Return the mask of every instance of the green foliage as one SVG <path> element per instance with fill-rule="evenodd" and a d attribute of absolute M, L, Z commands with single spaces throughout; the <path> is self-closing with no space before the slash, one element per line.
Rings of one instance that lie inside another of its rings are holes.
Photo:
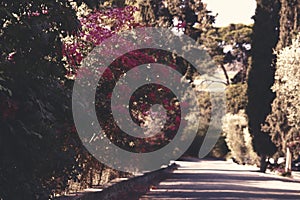
<path fill-rule="evenodd" d="M 299 69 L 300 62 L 299 57 L 300 53 L 299 49 L 300 45 L 299 38 L 298 36 L 297 40 L 294 40 L 291 46 L 283 49 L 278 56 L 276 73 L 275 78 L 276 81 L 273 87 L 273 91 L 281 93 L 286 96 L 287 100 L 288 108 L 288 119 L 291 125 L 298 129 L 300 128 L 300 122 L 299 113 L 300 109 L 299 98 L 299 80 L 298 82 L 300 76 Z"/>
<path fill-rule="evenodd" d="M 177 0 L 137 0 L 135 4 L 140 9 L 140 13 L 136 16 L 140 23 L 145 23 L 146 25 L 164 27 L 176 27 L 179 29 L 184 29 L 185 34 L 186 34 L 197 40 L 201 33 L 202 32 L 211 27 L 214 22 L 215 17 L 210 14 L 211 12 L 207 10 L 205 4 L 200 0 L 189 0 L 185 1 Z M 174 24 L 174 20 L 178 20 L 179 24 Z"/>
<path fill-rule="evenodd" d="M 69 35 L 72 40 L 81 28 L 78 18 L 87 15 L 91 10 L 83 6 L 77 7 L 75 2 L 66 0 L 48 1 L 19 1 L 4 1 L 0 3 L 1 26 L 0 33 L 0 126 L 1 133 L 0 138 L 0 199 L 48 199 L 55 194 L 60 194 L 67 190 L 70 183 L 79 182 L 81 187 L 91 186 L 95 172 L 101 173 L 106 167 L 95 159 L 84 149 L 76 131 L 73 120 L 71 100 L 73 81 L 66 78 L 68 65 L 62 61 L 64 49 L 62 43 L 62 37 Z M 86 3 L 92 8 L 96 6 L 95 2 L 87 1 Z M 125 174 L 115 172 L 120 176 Z M 117 19 L 124 20 L 121 16 Z M 81 59 L 83 58 L 76 54 Z"/>
<path fill-rule="evenodd" d="M 231 120 L 233 120 L 229 118 L 231 117 L 233 118 L 238 116 L 241 117 L 246 117 L 242 113 L 245 108 L 246 108 L 247 104 L 247 93 L 246 95 L 247 88 L 247 84 L 243 83 L 240 83 L 236 84 L 232 84 L 227 86 L 226 89 L 226 112 L 227 114 L 224 119 Z M 238 157 L 241 159 L 238 159 L 240 163 L 244 163 L 242 162 L 241 161 L 243 156 L 242 155 L 243 153 L 238 149 L 234 149 L 234 147 L 232 147 L 232 143 L 236 140 L 231 141 L 230 137 L 234 137 L 230 134 L 240 134 L 239 136 L 243 138 L 242 143 L 245 147 L 245 142 L 243 142 L 244 140 L 245 134 L 249 134 L 248 129 L 247 123 L 243 129 L 243 130 L 236 130 L 236 132 L 233 132 L 227 129 L 231 129 L 233 127 L 227 127 L 231 125 L 227 124 L 224 124 L 222 129 L 226 129 L 222 131 L 225 132 L 225 131 L 230 132 L 228 136 L 221 136 L 218 141 L 211 153 L 211 156 L 224 158 L 228 152 L 229 151 L 228 146 L 231 146 L 231 152 L 235 152 L 233 156 Z M 250 160 L 250 156 L 254 155 L 256 154 L 247 155 L 249 158 Z M 226 121 L 226 123 L 231 123 L 227 121 Z M 244 130 L 248 130 L 246 131 L 242 131 Z"/>
<path fill-rule="evenodd" d="M 280 50 L 285 47 L 291 45 L 292 41 L 292 39 L 296 37 L 300 30 L 299 21 L 300 23 L 300 4 L 298 0 L 280 0 L 281 5 L 280 16 L 280 26 L 279 41 L 276 48 L 278 50 Z"/>
<path fill-rule="evenodd" d="M 226 98 L 227 102 L 226 103 L 227 113 L 236 114 L 241 110 L 246 108 L 247 104 L 247 84 L 240 83 L 238 84 L 234 84 L 227 86 L 226 91 Z"/>
<path fill-rule="evenodd" d="M 71 121 L 72 117 L 70 107 L 70 103 L 66 95 L 70 95 L 70 90 L 63 89 L 59 84 L 49 78 L 43 81 L 35 79 L 36 85 L 26 80 L 26 87 L 21 90 L 14 87 L 12 98 L 1 94 L 1 105 L 2 115 L 0 119 L 1 135 L 1 171 L 0 169 L 1 183 L 0 196 L 6 199 L 20 199 L 24 198 L 31 199 L 44 199 L 54 192 L 59 192 L 65 188 L 69 179 L 75 179 L 80 169 L 76 163 L 77 148 L 80 144 L 73 130 Z M 14 86 L 10 81 L 8 86 Z M 44 91 L 47 87 L 47 93 Z"/>
<path fill-rule="evenodd" d="M 65 0 L 55 1 L 21 1 L 4 1 L 0 2 L 0 53 L 0 77 L 1 81 L 0 102 L 1 111 L 0 116 L 0 155 L 1 159 L 0 166 L 0 199 L 48 199 L 51 194 L 62 191 L 66 188 L 68 180 L 76 178 L 81 169 L 77 162 L 80 146 L 80 141 L 74 132 L 71 109 L 71 83 L 63 78 L 66 72 L 62 62 L 62 45 L 60 37 L 69 33 L 75 33 L 78 28 L 78 21 L 75 12 L 72 8 L 70 1 Z"/>
<path fill-rule="evenodd" d="M 272 111 L 267 118 L 265 126 L 263 128 L 264 131 L 271 132 L 272 140 L 277 146 L 281 152 L 285 152 L 287 146 L 291 147 L 290 149 L 293 153 L 296 158 L 299 154 L 300 146 L 300 136 L 299 132 L 300 124 L 300 99 L 299 95 L 300 91 L 300 68 L 299 70 L 300 62 L 300 36 L 298 36 L 297 39 L 293 40 L 291 45 L 284 48 L 280 51 L 277 52 L 277 60 L 275 78 L 275 82 L 272 88 L 272 90 L 276 93 L 276 97 L 272 105 Z"/>
<path fill-rule="evenodd" d="M 274 95 L 270 89 L 274 81 L 274 70 L 272 66 L 275 56 L 273 52 L 278 40 L 278 35 L 279 21 L 279 15 L 278 15 L 280 6 L 278 0 L 258 0 L 257 3 L 256 14 L 254 18 L 255 22 L 253 29 L 252 58 L 252 65 L 248 75 L 248 87 L 247 91 L 248 97 L 247 113 L 249 121 L 249 129 L 253 139 L 254 150 L 261 156 L 261 171 L 265 171 L 265 156 L 274 154 L 276 150 L 275 146 L 271 141 L 269 135 L 261 131 L 261 124 L 264 123 L 266 116 L 271 112 L 271 103 L 274 98 Z"/>
<path fill-rule="evenodd" d="M 252 139 L 247 126 L 248 125 L 247 118 L 244 112 L 244 110 L 240 110 L 237 114 L 229 114 L 231 113 L 226 114 L 223 118 L 223 126 L 222 126 L 225 136 L 225 140 L 230 151 L 230 154 L 233 159 L 240 164 L 255 164 L 257 160 L 257 155 L 254 153 L 252 145 Z"/>
<path fill-rule="evenodd" d="M 223 51 L 225 46 L 230 44 L 235 52 L 232 53 L 237 55 L 238 51 L 239 51 L 243 50 L 241 48 L 243 44 L 250 44 L 251 42 L 252 28 L 253 27 L 241 24 L 232 24 L 230 25 L 225 27 L 219 28 L 212 28 L 203 33 L 202 37 L 201 38 L 201 42 L 209 51 L 211 56 L 214 57 L 219 55 L 223 55 L 223 57 L 225 56 Z M 224 64 L 227 63 L 223 61 L 222 63 Z"/>
<path fill-rule="evenodd" d="M 207 30 L 211 29 L 215 19 L 215 16 L 211 15 L 211 12 L 207 10 L 206 5 L 200 0 L 188 0 L 184 1 L 178 0 L 137 0 L 135 1 L 127 1 L 126 4 L 133 5 L 139 8 L 139 12 L 135 15 L 136 20 L 143 25 L 148 26 L 161 27 L 165 27 L 171 29 L 174 34 L 179 35 L 185 34 L 189 36 L 195 40 L 195 41 L 199 41 L 201 34 Z M 187 71 L 186 77 L 189 79 L 193 79 L 194 74 L 193 73 L 192 66 L 183 59 L 176 57 L 176 64 L 183 69 L 182 71 Z M 211 71 L 215 70 L 213 67 L 215 63 L 208 63 L 206 67 L 206 71 Z M 187 48 L 191 49 L 193 48 L 197 48 L 195 45 L 187 44 Z M 200 64 L 203 65 L 203 62 Z"/>
<path fill-rule="evenodd" d="M 7 74 L 11 70 L 14 74 L 15 77 L 17 73 L 20 79 L 26 74 L 30 74 L 34 72 L 36 76 L 64 76 L 64 69 L 60 62 L 61 58 L 61 48 L 60 35 L 65 35 L 68 33 L 75 32 L 78 25 L 78 22 L 75 13 L 72 9 L 69 1 L 63 0 L 55 2 L 51 1 L 25 1 L 27 2 L 21 1 L 2 1 L 0 5 L 1 11 L 1 24 L 0 45 L 1 53 L 0 62 L 4 68 L 7 64 L 10 69 L 4 72 Z"/>
<path fill-rule="evenodd" d="M 224 41 L 228 44 L 232 44 L 236 43 L 238 44 L 249 43 L 247 44 L 251 43 L 252 27 L 253 26 L 250 26 L 242 24 L 230 24 L 229 26 L 220 28 L 219 29 L 218 31 L 221 37 L 222 37 L 222 41 Z"/>
<path fill-rule="evenodd" d="M 251 43 L 252 27 L 241 24 L 232 24 L 226 27 L 218 28 L 214 27 L 202 33 L 201 38 L 199 38 L 199 42 L 203 44 L 211 56 L 214 60 L 222 69 L 226 78 L 226 84 L 228 85 L 232 83 L 234 84 L 236 83 L 245 82 L 248 76 L 246 76 L 249 64 L 248 61 L 251 54 Z M 239 66 L 240 70 L 230 81 L 227 71 L 230 66 Z"/>

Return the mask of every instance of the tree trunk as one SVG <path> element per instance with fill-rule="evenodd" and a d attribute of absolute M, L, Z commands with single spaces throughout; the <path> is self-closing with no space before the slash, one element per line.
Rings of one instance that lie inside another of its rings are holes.
<path fill-rule="evenodd" d="M 90 169 L 89 183 L 89 187 L 92 188 L 93 186 L 93 169 Z"/>
<path fill-rule="evenodd" d="M 223 71 L 224 74 L 226 79 L 226 85 L 230 85 L 229 77 L 225 67 L 222 63 L 220 66 Z"/>
<path fill-rule="evenodd" d="M 266 155 L 261 155 L 260 160 L 260 170 L 259 171 L 263 173 L 265 173 L 267 168 Z"/>
<path fill-rule="evenodd" d="M 292 155 L 289 147 L 287 147 L 286 157 L 285 172 L 291 172 L 291 167 L 292 159 Z"/>

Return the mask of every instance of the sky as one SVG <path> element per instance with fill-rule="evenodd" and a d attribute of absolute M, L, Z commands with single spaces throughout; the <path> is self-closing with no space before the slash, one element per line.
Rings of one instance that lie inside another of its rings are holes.
<path fill-rule="evenodd" d="M 220 27 L 229 25 L 231 23 L 236 23 L 251 24 L 255 22 L 250 18 L 255 14 L 256 2 L 255 0 L 202 0 L 202 2 L 207 3 L 207 8 L 213 12 L 213 14 L 219 13 L 216 19 L 216 21 L 215 26 Z"/>

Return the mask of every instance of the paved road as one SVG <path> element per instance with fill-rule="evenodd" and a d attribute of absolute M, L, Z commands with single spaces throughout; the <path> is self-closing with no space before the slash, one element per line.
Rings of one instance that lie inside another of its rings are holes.
<path fill-rule="evenodd" d="M 146 194 L 140 198 L 141 200 L 150 199 L 216 199 L 220 200 L 227 199 L 287 199 L 300 200 L 300 180 L 295 180 L 287 178 L 274 176 L 274 175 L 258 173 L 257 168 L 250 166 L 241 166 L 228 161 L 208 161 L 188 162 L 181 161 L 176 163 L 181 166 L 177 170 L 172 173 L 169 178 L 155 186 Z"/>

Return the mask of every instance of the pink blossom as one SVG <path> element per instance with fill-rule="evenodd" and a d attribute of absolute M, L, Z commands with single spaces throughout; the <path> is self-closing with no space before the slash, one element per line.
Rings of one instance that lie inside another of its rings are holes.
<path fill-rule="evenodd" d="M 153 93 L 148 94 L 149 98 L 151 101 L 155 101 L 156 99 L 156 94 L 152 92 Z"/>
<path fill-rule="evenodd" d="M 113 79 L 113 75 L 112 71 L 108 68 L 104 71 L 103 76 L 103 77 L 110 81 L 111 80 Z"/>
<path fill-rule="evenodd" d="M 32 11 L 31 16 L 39 16 L 41 14 L 37 11 L 33 12 Z"/>

